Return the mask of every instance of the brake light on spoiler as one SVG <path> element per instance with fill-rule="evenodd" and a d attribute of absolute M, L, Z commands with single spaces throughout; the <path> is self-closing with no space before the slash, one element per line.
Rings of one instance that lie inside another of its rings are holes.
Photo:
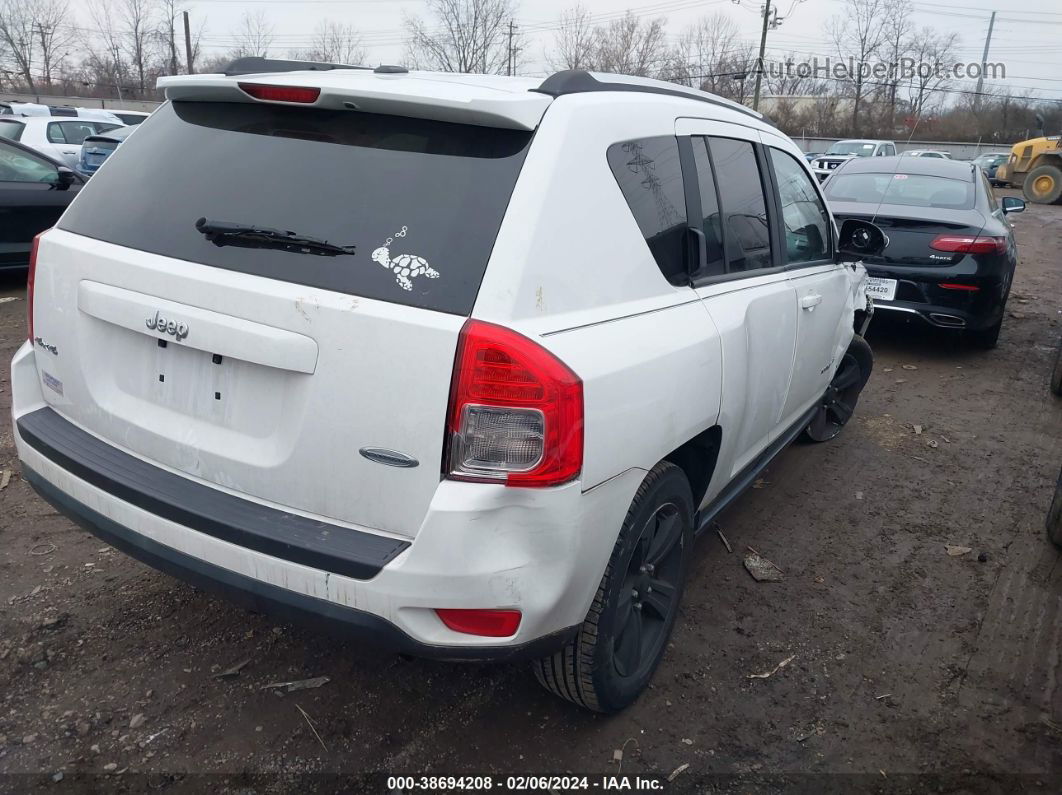
<path fill-rule="evenodd" d="M 309 104 L 315 103 L 320 95 L 321 89 L 317 87 L 311 87 L 272 85 L 243 82 L 239 82 L 238 85 L 240 89 L 253 98 L 264 101 Z"/>
<path fill-rule="evenodd" d="M 939 235 L 930 244 L 930 248 L 940 251 L 956 253 L 973 254 L 982 254 L 1005 253 L 1007 249 L 1007 242 L 1005 237 L 978 236 L 950 235 Z"/>

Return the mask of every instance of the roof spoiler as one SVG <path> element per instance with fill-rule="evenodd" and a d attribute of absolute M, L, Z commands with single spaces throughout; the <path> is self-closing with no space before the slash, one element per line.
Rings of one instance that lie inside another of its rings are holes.
<path fill-rule="evenodd" d="M 346 69 L 357 70 L 372 69 L 365 66 L 308 61 L 273 59 L 256 56 L 238 58 L 232 61 L 225 67 L 223 74 L 227 76 L 237 76 L 255 74 L 300 71 L 326 71 Z"/>

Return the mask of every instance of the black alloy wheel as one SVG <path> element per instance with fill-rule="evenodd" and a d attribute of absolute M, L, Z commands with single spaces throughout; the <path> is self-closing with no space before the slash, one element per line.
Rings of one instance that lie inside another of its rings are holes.
<path fill-rule="evenodd" d="M 658 507 L 642 528 L 619 593 L 613 636 L 613 664 L 619 677 L 641 677 L 655 664 L 668 635 L 677 604 L 678 582 L 682 572 L 682 554 L 683 522 L 677 504 L 667 503 Z"/>

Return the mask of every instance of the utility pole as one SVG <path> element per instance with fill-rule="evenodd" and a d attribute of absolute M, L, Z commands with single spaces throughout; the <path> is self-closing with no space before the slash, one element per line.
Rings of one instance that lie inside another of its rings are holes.
<path fill-rule="evenodd" d="M 984 79 L 984 73 L 986 66 L 996 13 L 994 10 L 991 14 L 989 27 L 987 33 L 982 57 L 981 68 L 976 87 L 976 92 L 974 102 L 974 112 L 977 113 L 980 109 Z"/>
<path fill-rule="evenodd" d="M 509 77 L 513 75 L 515 63 L 513 47 L 514 29 L 514 23 L 511 19 L 508 25 L 508 38 L 507 61 L 507 71 L 506 73 Z"/>
<path fill-rule="evenodd" d="M 192 49 L 190 31 L 189 13 L 186 9 L 183 13 L 184 32 L 187 64 L 187 72 L 189 75 L 194 74 L 194 70 Z"/>
<path fill-rule="evenodd" d="M 770 20 L 771 4 L 771 0 L 765 0 L 765 4 L 763 14 L 763 21 L 759 51 L 753 101 L 753 109 L 758 111 L 761 91 L 761 83 L 764 66 L 766 44 L 768 28 Z"/>

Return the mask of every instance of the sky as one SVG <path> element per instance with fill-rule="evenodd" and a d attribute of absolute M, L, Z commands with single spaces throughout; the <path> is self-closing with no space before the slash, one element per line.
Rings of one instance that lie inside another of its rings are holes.
<path fill-rule="evenodd" d="M 991 12 L 998 11 L 988 60 L 1006 63 L 1007 80 L 985 81 L 1012 94 L 1029 94 L 1044 99 L 1062 99 L 1062 2 L 1058 0 L 912 0 L 916 23 L 959 35 L 958 60 L 979 63 Z M 316 24 L 324 17 L 355 25 L 361 31 L 370 64 L 400 62 L 404 52 L 404 14 L 425 15 L 425 0 L 188 0 L 193 28 L 204 25 L 202 43 L 206 55 L 221 54 L 232 48 L 244 13 L 262 10 L 273 27 L 275 56 L 286 56 L 289 49 L 307 46 Z M 642 17 L 664 17 L 670 39 L 677 39 L 683 28 L 702 17 L 719 11 L 728 14 L 740 27 L 742 40 L 758 45 L 761 21 L 759 0 L 580 0 L 596 21 L 607 21 L 629 10 Z M 785 18 L 780 27 L 768 33 L 768 57 L 779 58 L 792 51 L 799 58 L 832 53 L 826 20 L 841 11 L 843 0 L 771 0 Z M 517 0 L 516 22 L 526 38 L 526 49 L 520 71 L 524 74 L 545 75 L 549 71 L 545 61 L 560 14 L 575 0 Z"/>

